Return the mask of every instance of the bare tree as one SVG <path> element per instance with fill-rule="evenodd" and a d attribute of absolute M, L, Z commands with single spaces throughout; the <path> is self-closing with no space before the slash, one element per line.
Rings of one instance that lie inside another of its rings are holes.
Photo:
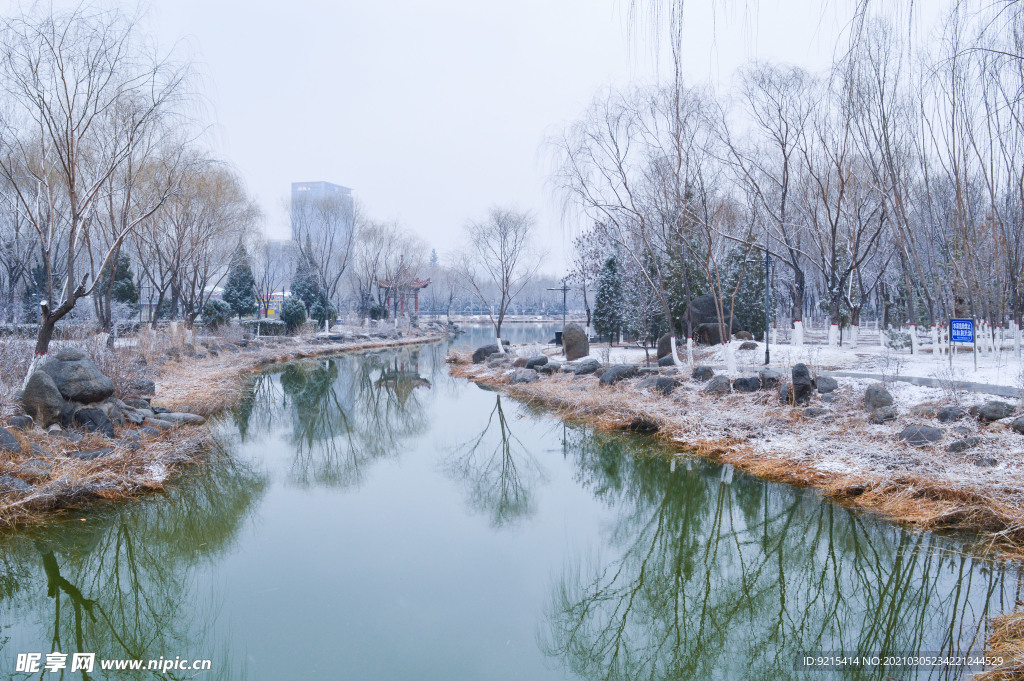
<path fill-rule="evenodd" d="M 255 233 L 251 239 L 249 251 L 252 255 L 252 266 L 261 316 L 267 316 L 275 293 L 282 291 L 292 277 L 292 265 L 294 261 L 291 242 L 284 243 L 269 241 L 263 233 Z"/>
<path fill-rule="evenodd" d="M 510 208 L 493 207 L 489 212 L 486 220 L 470 222 L 466 226 L 467 247 L 460 257 L 460 273 L 468 288 L 486 308 L 495 331 L 499 352 L 504 352 L 501 337 L 501 328 L 512 302 L 539 269 L 544 256 L 532 247 L 532 235 L 536 219 L 529 213 Z"/>
<path fill-rule="evenodd" d="M 357 220 L 354 207 L 349 197 L 329 194 L 315 197 L 301 197 L 291 205 L 292 235 L 297 257 L 303 259 L 319 288 L 325 313 L 333 304 L 336 308 L 340 305 L 339 295 L 343 277 L 349 264 L 354 238 L 354 226 Z"/>
<path fill-rule="evenodd" d="M 122 224 L 103 253 L 82 263 L 98 224 L 98 204 L 111 178 L 127 166 L 154 127 L 173 112 L 185 95 L 188 70 L 167 58 L 149 59 L 138 44 L 137 19 L 116 9 L 102 10 L 82 5 L 68 12 L 57 12 L 49 5 L 40 5 L 28 13 L 4 20 L 0 26 L 0 83 L 9 104 L 0 126 L 0 173 L 13 205 L 37 233 L 44 276 L 36 356 L 45 355 L 56 323 L 69 313 L 79 299 L 91 293 L 99 275 L 140 220 L 138 214 Z M 54 276 L 59 269 L 61 282 Z"/>

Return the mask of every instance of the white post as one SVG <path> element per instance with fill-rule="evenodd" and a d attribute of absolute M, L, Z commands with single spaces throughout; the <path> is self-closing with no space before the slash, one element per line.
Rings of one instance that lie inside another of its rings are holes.
<path fill-rule="evenodd" d="M 803 345 L 803 321 L 794 321 L 793 324 L 792 345 L 798 347 Z"/>
<path fill-rule="evenodd" d="M 1019 358 L 1021 354 L 1021 330 L 1020 323 L 1014 320 L 1014 349 L 1017 356 Z"/>
<path fill-rule="evenodd" d="M 736 374 L 736 365 L 735 350 L 733 345 L 731 342 L 725 344 L 725 350 L 726 368 L 728 374 Z"/>
<path fill-rule="evenodd" d="M 933 322 L 930 332 L 931 340 L 933 357 L 936 357 L 940 355 L 939 348 L 939 338 L 937 326 Z"/>
<path fill-rule="evenodd" d="M 916 331 L 916 324 L 909 324 L 909 332 L 911 340 L 911 354 L 918 355 L 918 341 Z"/>
<path fill-rule="evenodd" d="M 851 348 L 856 348 L 857 346 L 859 330 L 859 325 L 852 325 L 850 329 L 850 344 Z"/>
<path fill-rule="evenodd" d="M 678 356 L 677 351 L 677 341 L 676 337 L 673 333 L 670 337 L 670 341 L 671 355 L 674 365 L 679 366 L 683 365 Z"/>
<path fill-rule="evenodd" d="M 688 363 L 691 367 L 694 363 L 693 352 L 693 342 L 692 337 L 687 336 L 687 346 Z"/>
<path fill-rule="evenodd" d="M 879 323 L 878 327 L 880 347 L 885 348 L 886 346 L 886 340 L 885 333 L 883 329 L 882 330 Z"/>
<path fill-rule="evenodd" d="M 828 343 L 829 347 L 836 347 L 838 344 L 839 328 L 837 324 L 831 324 L 828 330 Z"/>
<path fill-rule="evenodd" d="M 772 345 L 778 346 L 778 326 L 773 326 L 771 330 L 772 336 Z"/>

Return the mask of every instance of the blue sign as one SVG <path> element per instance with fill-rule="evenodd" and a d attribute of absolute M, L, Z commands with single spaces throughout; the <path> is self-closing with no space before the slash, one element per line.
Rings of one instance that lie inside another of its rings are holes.
<path fill-rule="evenodd" d="M 954 342 L 974 343 L 974 322 L 970 319 L 950 319 L 950 340 Z"/>

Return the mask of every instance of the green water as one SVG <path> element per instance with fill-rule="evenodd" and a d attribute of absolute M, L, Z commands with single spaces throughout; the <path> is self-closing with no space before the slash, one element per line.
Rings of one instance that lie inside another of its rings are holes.
<path fill-rule="evenodd" d="M 14 673 L 18 652 L 95 652 L 99 658 L 210 658 L 213 668 L 194 679 L 808 679 L 952 679 L 970 676 L 962 668 L 875 669 L 841 673 L 795 671 L 794 657 L 802 651 L 963 655 L 984 650 L 985 618 L 1014 608 L 1020 577 L 1018 566 L 984 561 L 954 539 L 899 528 L 821 501 L 814 493 L 768 483 L 695 460 L 670 461 L 669 452 L 640 437 L 595 435 L 447 375 L 444 345 L 296 363 L 256 377 L 249 397 L 217 427 L 229 456 L 189 474 L 164 495 L 75 515 L 57 527 L 27 530 L 0 540 L 0 678 L 72 679 L 193 678 L 192 672 Z"/>

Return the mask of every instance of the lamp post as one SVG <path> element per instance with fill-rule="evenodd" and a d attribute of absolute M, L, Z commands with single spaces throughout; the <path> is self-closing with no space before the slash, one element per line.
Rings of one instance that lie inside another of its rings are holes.
<path fill-rule="evenodd" d="M 567 292 L 569 289 L 566 282 L 563 279 L 563 283 L 562 287 L 556 288 L 548 288 L 545 290 L 552 291 L 561 291 L 563 294 L 563 330 L 566 323 L 567 299 Z"/>

